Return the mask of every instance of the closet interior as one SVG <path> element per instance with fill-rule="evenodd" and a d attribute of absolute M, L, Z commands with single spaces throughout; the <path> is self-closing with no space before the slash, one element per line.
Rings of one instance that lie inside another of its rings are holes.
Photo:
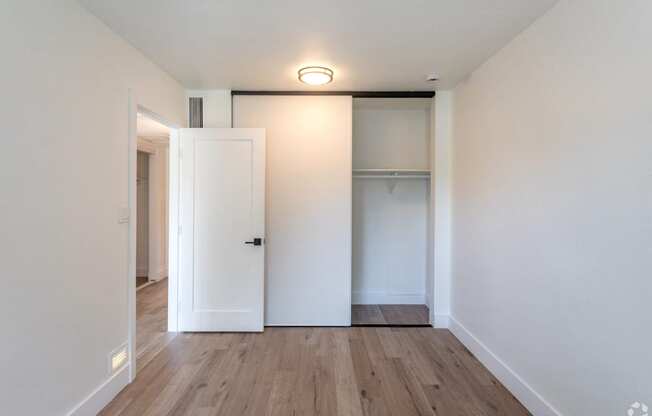
<path fill-rule="evenodd" d="M 431 144 L 431 98 L 353 98 L 352 209 L 352 325 L 390 326 L 397 325 L 427 325 L 431 322 L 429 309 L 432 275 L 429 230 L 431 226 Z"/>

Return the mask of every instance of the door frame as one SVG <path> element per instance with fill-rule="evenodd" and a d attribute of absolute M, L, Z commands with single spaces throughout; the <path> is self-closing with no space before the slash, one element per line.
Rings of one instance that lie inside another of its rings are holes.
<path fill-rule="evenodd" d="M 179 131 L 181 127 L 141 104 L 136 93 L 133 89 L 128 89 L 128 145 L 127 149 L 128 157 L 128 212 L 127 277 L 128 331 L 127 344 L 128 352 L 129 380 L 130 384 L 136 377 L 136 260 L 137 234 L 136 226 L 137 210 L 137 154 L 138 148 L 137 125 L 137 117 L 139 113 L 164 125 L 170 129 L 168 175 L 168 282 L 168 331 L 177 332 L 178 255 L 179 159 Z"/>

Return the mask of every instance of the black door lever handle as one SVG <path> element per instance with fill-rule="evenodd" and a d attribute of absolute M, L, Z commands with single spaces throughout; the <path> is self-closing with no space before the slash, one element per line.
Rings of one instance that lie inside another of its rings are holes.
<path fill-rule="evenodd" d="M 262 244 L 262 238 L 255 238 L 251 241 L 247 241 L 243 242 L 246 244 L 250 244 L 256 246 L 261 246 Z"/>

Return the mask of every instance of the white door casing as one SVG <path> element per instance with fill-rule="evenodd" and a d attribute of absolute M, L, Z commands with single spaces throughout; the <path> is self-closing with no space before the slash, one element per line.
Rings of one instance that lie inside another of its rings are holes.
<path fill-rule="evenodd" d="M 265 239 L 265 130 L 256 128 L 238 129 L 209 128 L 209 129 L 180 129 L 180 163 L 181 181 L 180 188 L 179 326 L 180 331 L 262 331 L 264 327 L 264 281 L 265 245 L 245 244 L 256 238 Z"/>

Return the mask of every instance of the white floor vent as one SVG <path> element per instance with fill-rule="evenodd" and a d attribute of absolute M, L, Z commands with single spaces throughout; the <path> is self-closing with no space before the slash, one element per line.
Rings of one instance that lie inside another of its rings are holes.
<path fill-rule="evenodd" d="M 109 354 L 109 372 L 111 375 L 115 373 L 127 364 L 128 360 L 128 351 L 127 344 L 124 344 Z"/>

